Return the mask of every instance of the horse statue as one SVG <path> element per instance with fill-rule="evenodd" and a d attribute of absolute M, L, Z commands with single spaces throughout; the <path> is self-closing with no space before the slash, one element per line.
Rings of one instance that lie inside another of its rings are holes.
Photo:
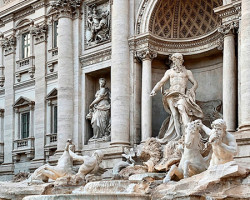
<path fill-rule="evenodd" d="M 195 120 L 197 121 L 190 122 L 187 124 L 185 130 L 184 151 L 180 161 L 180 163 L 178 167 L 176 165 L 172 165 L 169 171 L 163 181 L 163 183 L 166 183 L 170 181 L 175 174 L 179 179 L 181 179 L 186 178 L 200 173 L 204 171 L 208 168 L 208 160 L 209 156 L 204 158 L 201 154 L 200 150 L 201 136 L 199 132 L 201 129 L 202 124 L 200 120 Z"/>

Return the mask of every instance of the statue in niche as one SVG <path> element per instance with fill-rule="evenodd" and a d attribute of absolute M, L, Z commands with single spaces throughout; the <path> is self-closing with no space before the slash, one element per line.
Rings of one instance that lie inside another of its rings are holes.
<path fill-rule="evenodd" d="M 212 155 L 209 167 L 216 165 L 223 164 L 232 161 L 234 156 L 237 154 L 237 144 L 235 139 L 233 135 L 225 130 L 227 127 L 225 121 L 221 119 L 218 119 L 212 122 L 212 130 L 201 123 L 202 127 L 202 128 L 209 137 L 209 141 L 208 142 L 212 144 Z"/>
<path fill-rule="evenodd" d="M 111 128 L 110 119 L 110 110 L 111 106 L 110 101 L 111 94 L 109 89 L 106 85 L 106 81 L 104 78 L 100 78 L 99 81 L 100 89 L 96 92 L 95 96 L 95 100 L 91 103 L 89 107 L 90 109 L 89 114 L 85 117 L 90 120 L 91 120 L 91 124 L 93 129 L 93 137 L 89 140 L 93 140 L 101 138 L 105 141 L 110 141 L 110 126 Z"/>
<path fill-rule="evenodd" d="M 163 97 L 162 101 L 165 109 L 171 115 L 163 122 L 158 138 L 161 143 L 166 143 L 172 140 L 179 140 L 184 132 L 183 128 L 190 122 L 194 120 L 194 118 L 199 119 L 203 117 L 203 113 L 200 107 L 196 104 L 195 99 L 195 92 L 198 87 L 197 81 L 195 80 L 191 71 L 186 69 L 183 64 L 184 60 L 182 54 L 178 53 L 174 53 L 170 58 L 173 63 L 170 69 L 166 71 L 164 77 L 156 84 L 151 93 L 150 96 L 155 96 L 157 91 L 162 88 L 163 93 Z M 163 88 L 164 84 L 170 79 L 170 88 L 165 90 Z M 193 84 L 192 88 L 188 89 L 187 86 L 189 81 Z"/>
<path fill-rule="evenodd" d="M 109 12 L 107 11 L 103 11 L 97 10 L 97 6 L 94 4 L 88 13 L 87 22 L 87 23 L 89 34 L 87 34 L 87 40 L 89 45 L 93 44 L 92 43 L 92 42 L 96 43 L 96 44 L 104 41 L 109 39 L 109 29 L 110 31 L 109 24 Z"/>

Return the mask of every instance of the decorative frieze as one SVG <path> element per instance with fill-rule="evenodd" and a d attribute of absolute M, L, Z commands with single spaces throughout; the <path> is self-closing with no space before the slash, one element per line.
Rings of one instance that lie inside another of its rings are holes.
<path fill-rule="evenodd" d="M 100 51 L 90 54 L 84 56 L 80 58 L 80 62 L 82 63 L 82 67 L 84 67 L 98 63 L 112 59 L 111 58 L 111 50 L 110 48 L 108 49 L 103 50 L 105 51 Z"/>
<path fill-rule="evenodd" d="M 111 22 L 110 9 L 110 5 L 108 1 L 104 2 L 106 3 L 100 2 L 98 5 L 97 3 L 86 5 L 85 12 L 86 13 L 85 18 L 86 41 L 85 43 L 88 47 L 92 47 L 97 45 L 106 41 L 110 41 L 110 26 Z"/>
<path fill-rule="evenodd" d="M 71 18 L 73 13 L 75 13 L 76 9 L 80 8 L 81 4 L 82 1 L 80 0 L 55 0 L 55 1 L 51 3 L 51 5 L 54 9 L 58 10 L 59 14 L 59 17 L 69 17 Z"/>
<path fill-rule="evenodd" d="M 32 27 L 31 33 L 34 37 L 35 41 L 35 44 L 38 44 L 42 42 L 46 41 L 46 35 L 48 28 L 48 26 L 45 23 L 43 24 L 38 25 L 37 23 L 34 27 Z"/>
<path fill-rule="evenodd" d="M 4 50 L 4 55 L 6 56 L 15 52 L 16 39 L 14 35 L 9 36 L 11 37 L 5 37 L 2 43 L 2 46 Z"/>

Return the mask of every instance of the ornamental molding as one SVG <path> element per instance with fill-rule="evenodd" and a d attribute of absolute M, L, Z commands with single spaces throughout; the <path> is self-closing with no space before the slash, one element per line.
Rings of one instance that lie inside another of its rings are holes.
<path fill-rule="evenodd" d="M 225 5 L 214 9 L 214 12 L 219 15 L 219 16 L 222 20 L 222 24 L 224 25 L 233 22 L 238 22 L 240 20 L 241 16 L 241 0 L 236 0 L 238 1 L 235 1 L 230 4 Z"/>
<path fill-rule="evenodd" d="M 95 64 L 109 60 L 111 60 L 111 48 L 110 48 L 100 51 L 92 53 L 85 55 L 84 54 L 81 58 L 80 56 L 80 61 L 82 65 L 82 68 L 87 67 L 87 66 Z"/>
<path fill-rule="evenodd" d="M 48 28 L 48 26 L 44 23 L 39 25 L 37 24 L 33 27 L 31 29 L 31 33 L 34 37 L 35 41 L 35 45 L 40 43 L 46 41 L 46 36 Z"/>
<path fill-rule="evenodd" d="M 217 48 L 221 45 L 221 41 L 223 40 L 223 34 L 219 33 L 216 29 L 212 34 L 206 35 L 202 37 L 196 39 L 174 40 L 167 40 L 149 33 L 142 34 L 135 37 L 129 39 L 129 46 L 131 51 L 138 51 L 145 50 L 150 49 L 148 50 L 154 51 L 158 54 L 164 55 L 168 55 L 177 52 L 179 52 L 185 55 L 191 55 L 201 53 Z"/>
<path fill-rule="evenodd" d="M 61 17 L 65 17 L 72 18 L 72 15 L 77 13 L 76 10 L 81 7 L 82 0 L 56 0 L 54 2 L 53 0 L 50 4 L 52 7 L 53 8 L 57 10 L 59 14 L 59 18 Z"/>

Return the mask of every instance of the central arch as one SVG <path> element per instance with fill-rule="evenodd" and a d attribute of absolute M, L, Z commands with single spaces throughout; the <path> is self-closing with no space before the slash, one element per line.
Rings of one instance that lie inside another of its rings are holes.
<path fill-rule="evenodd" d="M 190 55 L 205 52 L 220 47 L 222 44 L 223 39 L 222 34 L 217 31 L 221 23 L 219 16 L 214 13 L 213 9 L 223 4 L 222 0 L 199 0 L 195 1 L 189 0 L 145 0 L 141 3 L 137 17 L 136 29 L 135 46 L 139 45 L 139 49 L 143 48 L 143 43 L 147 43 L 146 46 L 160 54 L 167 55 L 177 51 L 187 55 Z"/>

